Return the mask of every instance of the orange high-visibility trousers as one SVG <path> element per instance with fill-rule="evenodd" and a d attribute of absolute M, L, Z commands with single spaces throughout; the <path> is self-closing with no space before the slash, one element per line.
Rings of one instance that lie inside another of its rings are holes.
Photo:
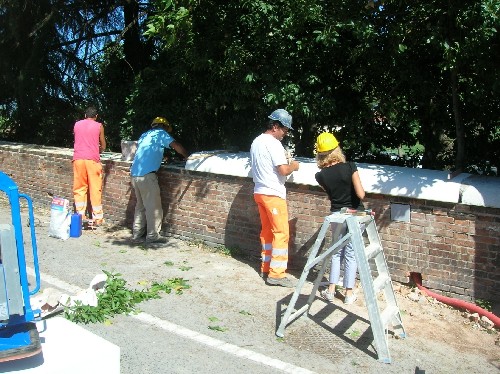
<path fill-rule="evenodd" d="M 286 200 L 276 196 L 257 194 L 253 195 L 258 207 L 261 223 L 260 239 L 262 247 L 261 253 L 262 257 L 261 272 L 266 273 L 272 278 L 281 278 L 285 277 L 285 272 L 287 268 L 288 256 L 289 229 L 288 218 L 288 213 Z"/>
<path fill-rule="evenodd" d="M 86 218 L 86 215 L 88 194 L 90 195 L 90 199 L 92 215 L 92 219 L 99 223 L 103 221 L 102 194 L 102 163 L 91 160 L 73 160 L 74 181 L 73 190 L 76 212 Z"/>

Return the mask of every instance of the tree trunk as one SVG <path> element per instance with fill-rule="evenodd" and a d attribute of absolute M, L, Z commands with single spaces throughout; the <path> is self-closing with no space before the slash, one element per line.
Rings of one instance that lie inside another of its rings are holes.
<path fill-rule="evenodd" d="M 458 75 L 456 67 L 451 70 L 452 99 L 453 106 L 453 110 L 456 133 L 456 148 L 455 169 L 458 173 L 464 170 L 465 153 L 465 132 L 459 106 L 458 87 Z"/>
<path fill-rule="evenodd" d="M 147 62 L 149 59 L 145 51 L 145 47 L 141 41 L 140 37 L 139 20 L 139 5 L 137 0 L 125 0 L 123 4 L 124 19 L 125 23 L 124 42 L 124 52 L 126 61 L 132 70 L 132 77 L 145 67 Z"/>
<path fill-rule="evenodd" d="M 15 129 L 15 140 L 29 142 L 34 142 L 40 125 L 41 106 L 40 102 L 43 91 L 43 78 L 41 75 L 42 70 L 39 65 L 44 63 L 45 57 L 44 48 L 41 41 L 35 36 L 31 35 L 37 24 L 51 6 L 45 1 L 41 1 L 34 4 L 26 6 L 24 4 L 19 6 L 17 14 L 12 10 L 14 28 L 10 30 L 14 36 L 14 41 L 13 48 L 9 53 L 13 64 L 12 69 L 15 80 L 13 90 L 13 96 L 16 102 L 15 119 L 16 124 Z"/>
<path fill-rule="evenodd" d="M 420 141 L 424 148 L 424 152 L 422 160 L 422 167 L 426 169 L 438 169 L 437 162 L 437 156 L 441 148 L 441 128 L 435 123 L 436 110 L 434 101 L 431 97 L 425 104 L 422 101 L 419 106 L 419 117 L 421 121 L 420 131 L 421 135 Z"/>

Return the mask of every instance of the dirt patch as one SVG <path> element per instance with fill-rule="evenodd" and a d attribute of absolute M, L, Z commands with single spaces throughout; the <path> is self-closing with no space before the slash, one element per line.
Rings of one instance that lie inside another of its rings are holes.
<path fill-rule="evenodd" d="M 412 334 L 424 337 L 435 342 L 440 342 L 450 346 L 462 353 L 470 353 L 483 355 L 490 360 L 497 361 L 497 366 L 500 370 L 500 354 L 499 335 L 497 329 L 488 329 L 484 328 L 478 323 L 470 320 L 467 311 L 462 311 L 419 293 L 418 301 L 413 299 L 411 288 L 405 285 L 396 285 L 396 295 L 401 312 L 402 311 L 406 329 Z"/>

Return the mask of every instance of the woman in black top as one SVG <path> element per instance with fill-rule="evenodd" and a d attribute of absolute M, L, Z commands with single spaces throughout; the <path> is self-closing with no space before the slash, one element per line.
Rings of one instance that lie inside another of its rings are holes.
<path fill-rule="evenodd" d="M 316 143 L 316 149 L 317 153 L 316 157 L 317 165 L 321 169 L 315 176 L 318 183 L 327 193 L 331 203 L 331 212 L 337 212 L 344 207 L 355 209 L 363 208 L 361 201 L 365 196 L 365 192 L 362 186 L 358 171 L 354 162 L 347 162 L 336 138 L 330 133 L 324 132 L 318 136 Z M 341 262 L 344 262 L 344 274 L 343 285 L 345 289 L 344 304 L 351 304 L 355 302 L 357 298 L 353 290 L 355 283 L 357 265 L 351 242 L 350 242 L 336 254 L 332 256 L 329 283 L 329 287 L 320 294 L 329 301 L 333 301 L 335 294 L 335 286 L 339 283 Z M 339 240 L 348 231 L 345 222 L 340 232 Z M 336 232 L 338 223 L 332 223 L 332 232 Z M 360 228 L 363 232 L 364 227 Z"/>

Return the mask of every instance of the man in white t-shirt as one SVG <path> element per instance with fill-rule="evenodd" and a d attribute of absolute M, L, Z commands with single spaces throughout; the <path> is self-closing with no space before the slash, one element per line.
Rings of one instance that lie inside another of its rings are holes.
<path fill-rule="evenodd" d="M 261 250 L 262 255 L 261 274 L 268 285 L 273 285 L 294 288 L 295 284 L 286 274 L 288 255 L 289 229 L 285 182 L 287 176 L 299 169 L 299 163 L 294 160 L 288 162 L 285 150 L 281 142 L 292 127 L 292 117 L 285 109 L 277 109 L 268 116 L 270 120 L 264 132 L 253 140 L 250 151 L 251 163 L 254 185 L 254 199 L 257 203 L 262 227 L 260 232 Z"/>

